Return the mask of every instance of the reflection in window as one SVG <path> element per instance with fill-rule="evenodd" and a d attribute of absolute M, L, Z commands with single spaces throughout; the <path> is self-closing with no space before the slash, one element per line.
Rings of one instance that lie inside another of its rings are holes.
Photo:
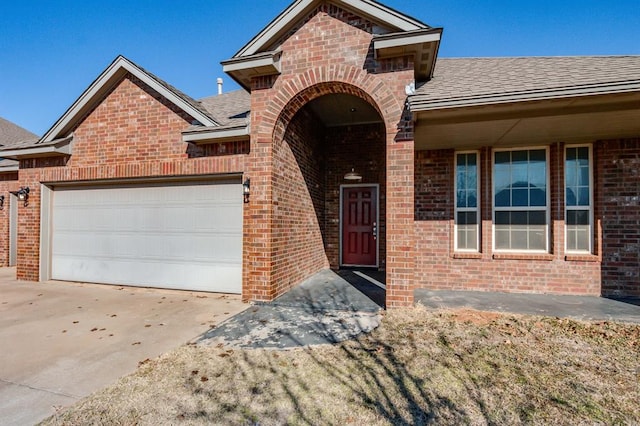
<path fill-rule="evenodd" d="M 471 153 L 456 153 L 456 171 L 455 192 L 456 196 L 455 229 L 455 249 L 461 251 L 479 251 L 479 195 L 478 178 L 479 174 L 478 153 L 475 152 Z"/>
<path fill-rule="evenodd" d="M 584 145 L 580 147 L 567 147 L 565 154 L 565 194 L 566 215 L 565 219 L 566 239 L 566 251 L 571 252 L 592 252 L 592 237 L 591 163 L 590 147 Z"/>
<path fill-rule="evenodd" d="M 537 149 L 533 150 L 503 151 L 494 152 L 494 241 L 496 250 L 531 251 L 548 251 L 547 153 L 546 149 Z"/>

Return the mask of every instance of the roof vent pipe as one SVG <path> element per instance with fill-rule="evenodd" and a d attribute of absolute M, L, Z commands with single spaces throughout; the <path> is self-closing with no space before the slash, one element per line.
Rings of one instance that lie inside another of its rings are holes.
<path fill-rule="evenodd" d="M 221 95 L 223 92 L 223 79 L 221 78 L 217 78 L 218 94 L 219 95 Z"/>

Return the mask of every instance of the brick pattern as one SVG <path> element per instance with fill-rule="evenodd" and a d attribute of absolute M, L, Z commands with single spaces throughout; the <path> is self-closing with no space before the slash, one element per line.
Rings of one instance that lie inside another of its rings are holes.
<path fill-rule="evenodd" d="M 326 129 L 324 137 L 326 167 L 325 229 L 325 243 L 326 253 L 332 268 L 338 268 L 340 264 L 340 185 L 347 183 L 344 179 L 344 175 L 353 168 L 363 176 L 361 184 L 379 184 L 379 215 L 378 234 L 380 269 L 384 269 L 386 264 L 386 179 L 385 130 L 382 124 L 369 124 Z"/>
<path fill-rule="evenodd" d="M 640 296 L 640 138 L 605 141 L 596 145 L 594 155 L 597 159 L 596 178 L 596 215 L 601 223 L 603 237 L 602 242 L 602 274 L 603 294 L 609 296 Z"/>
<path fill-rule="evenodd" d="M 454 150 L 420 151 L 415 152 L 415 164 L 416 174 L 415 189 L 416 287 L 438 290 L 461 290 L 596 295 L 601 292 L 600 264 L 595 256 L 573 256 L 568 258 L 564 252 L 564 199 L 563 144 L 550 145 L 550 162 L 551 219 L 550 254 L 542 255 L 494 253 L 492 227 L 492 193 L 491 148 L 481 149 L 481 252 L 477 254 L 459 254 L 454 252 Z"/>
<path fill-rule="evenodd" d="M 246 167 L 246 143 L 226 146 L 238 150 L 232 154 L 191 158 L 187 154 L 188 144 L 181 141 L 181 132 L 189 126 L 192 120 L 161 97 L 158 93 L 134 78 L 127 76 L 106 97 L 98 106 L 83 119 L 74 131 L 73 153 L 72 157 L 53 157 L 21 161 L 19 173 L 20 186 L 30 186 L 29 206 L 19 206 L 17 279 L 39 281 L 40 217 L 40 183 L 84 181 L 107 181 L 111 179 L 126 179 L 224 174 L 242 174 Z M 212 148 L 210 154 L 215 154 Z"/>
<path fill-rule="evenodd" d="M 18 172 L 7 172 L 5 173 L 0 173 L 0 194 L 5 196 L 3 207 L 0 211 L 0 267 L 4 267 L 9 265 L 9 247 L 10 207 L 10 198 L 9 191 L 14 191 L 19 188 L 18 177 Z"/>
<path fill-rule="evenodd" d="M 281 294 L 314 273 L 328 267 L 328 263 L 323 245 L 324 187 L 321 137 L 322 127 L 307 110 L 303 110 L 296 115 L 287 128 L 283 139 L 273 142 L 273 162 L 277 165 L 272 182 L 273 197 L 272 252 L 272 287 L 276 295 Z"/>

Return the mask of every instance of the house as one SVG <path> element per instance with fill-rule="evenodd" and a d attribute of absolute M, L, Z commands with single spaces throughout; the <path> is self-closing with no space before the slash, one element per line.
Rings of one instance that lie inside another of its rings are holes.
<path fill-rule="evenodd" d="M 18 202 L 16 194 L 12 194 L 8 191 L 14 191 L 18 189 L 18 161 L 5 158 L 0 158 L 0 266 L 15 266 L 17 258 L 17 231 L 18 220 L 17 213 Z M 33 144 L 39 138 L 29 131 L 1 117 L 0 118 L 0 148 L 7 148 L 23 143 Z"/>
<path fill-rule="evenodd" d="M 446 59 L 437 57 L 443 31 L 372 0 L 297 0 L 223 64 L 223 69 L 244 89 L 196 101 L 124 57 L 118 57 L 38 141 L 4 148 L 0 156 L 19 161 L 18 181 L 11 187 L 29 187 L 28 202 L 19 206 L 17 278 L 34 281 L 51 279 L 240 293 L 245 300 L 272 300 L 321 269 L 351 267 L 386 270 L 387 307 L 410 305 L 416 288 L 640 297 L 640 56 Z"/>

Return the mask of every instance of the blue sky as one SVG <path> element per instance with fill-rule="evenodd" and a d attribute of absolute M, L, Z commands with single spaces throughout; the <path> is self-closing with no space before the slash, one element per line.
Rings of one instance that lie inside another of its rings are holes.
<path fill-rule="evenodd" d="M 216 77 L 225 77 L 225 92 L 238 87 L 221 70 L 220 61 L 228 59 L 289 4 L 291 0 L 192 0 L 187 2 L 175 0 L 24 0 L 0 2 L 0 116 L 16 123 L 38 134 L 43 134 L 66 110 L 119 53 L 123 55 L 195 98 L 215 94 Z M 444 57 L 493 56 L 531 56 L 640 54 L 640 6 L 637 0 L 594 1 L 590 0 L 438 0 L 385 0 L 385 4 L 434 26 L 445 27 L 440 55 Z"/>

